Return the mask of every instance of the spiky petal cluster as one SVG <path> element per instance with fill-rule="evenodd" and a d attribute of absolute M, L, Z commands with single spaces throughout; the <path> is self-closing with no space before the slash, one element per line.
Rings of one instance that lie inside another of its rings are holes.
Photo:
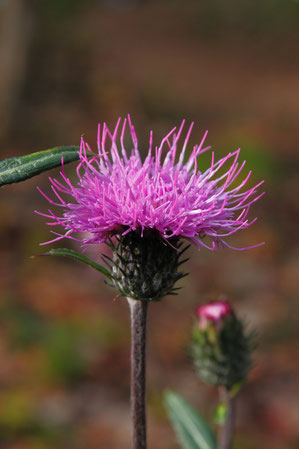
<path fill-rule="evenodd" d="M 190 153 L 188 143 L 193 124 L 188 129 L 181 148 L 178 146 L 183 134 L 184 120 L 178 130 L 174 128 L 164 137 L 159 145 L 153 148 L 153 136 L 150 132 L 149 149 L 144 161 L 141 160 L 136 133 L 129 117 L 122 122 L 119 118 L 114 130 L 110 131 L 106 124 L 98 128 L 98 153 L 90 158 L 86 152 L 91 150 L 82 138 L 80 152 L 80 159 L 77 169 L 78 181 L 73 185 L 62 169 L 61 174 L 62 182 L 50 178 L 52 189 L 58 200 L 53 201 L 44 194 L 51 204 L 62 207 L 62 216 L 57 216 L 50 209 L 48 214 L 40 214 L 52 219 L 48 224 L 52 226 L 60 225 L 67 231 L 63 234 L 52 232 L 57 235 L 54 241 L 65 237 L 75 239 L 73 233 L 84 233 L 81 240 L 85 243 L 99 243 L 116 234 L 123 235 L 132 231 L 140 232 L 141 237 L 145 230 L 153 229 L 159 232 L 162 238 L 182 237 L 188 239 L 199 248 L 201 245 L 213 250 L 222 246 L 231 246 L 223 239 L 241 229 L 245 229 L 255 221 L 248 221 L 247 216 L 250 206 L 263 194 L 256 194 L 261 182 L 248 190 L 242 191 L 250 176 L 251 171 L 238 185 L 236 181 L 246 163 L 238 163 L 240 149 L 215 162 L 213 152 L 210 168 L 202 172 L 197 168 L 198 157 L 211 147 L 203 147 L 207 131 L 198 145 L 194 145 Z M 125 150 L 124 141 L 127 124 L 132 142 L 129 153 Z M 205 235 L 211 238 L 212 246 L 208 247 L 202 240 Z M 62 198 L 62 194 L 67 195 L 66 199 Z M 186 159 L 186 151 L 190 155 Z"/>

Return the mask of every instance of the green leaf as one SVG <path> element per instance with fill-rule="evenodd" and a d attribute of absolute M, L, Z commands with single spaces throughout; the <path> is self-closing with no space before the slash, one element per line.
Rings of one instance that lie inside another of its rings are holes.
<path fill-rule="evenodd" d="M 23 181 L 39 174 L 45 171 L 56 167 L 61 166 L 61 161 L 63 157 L 64 165 L 79 159 L 79 147 L 75 146 L 62 146 L 51 149 L 21 156 L 8 158 L 0 162 L 0 186 Z M 88 157 L 94 153 L 87 152 Z"/>
<path fill-rule="evenodd" d="M 221 426 L 224 425 L 225 422 L 227 417 L 227 406 L 225 403 L 221 402 L 220 402 L 217 407 L 214 413 L 213 417 L 216 424 Z"/>
<path fill-rule="evenodd" d="M 197 411 L 185 400 L 179 395 L 171 391 L 167 391 L 164 396 L 164 403 L 178 439 L 184 449 L 217 449 L 216 441 L 213 433 L 209 426 Z"/>
<path fill-rule="evenodd" d="M 45 256 L 62 256 L 78 260 L 90 266 L 100 272 L 108 278 L 110 279 L 112 278 L 110 272 L 104 267 L 98 264 L 92 260 L 80 253 L 66 248 L 59 248 L 57 249 L 51 249 L 49 252 L 43 253 L 37 256 L 32 256 L 34 257 Z"/>

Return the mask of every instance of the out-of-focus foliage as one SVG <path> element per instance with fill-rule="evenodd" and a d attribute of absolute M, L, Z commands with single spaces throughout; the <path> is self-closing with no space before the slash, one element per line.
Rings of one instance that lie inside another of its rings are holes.
<path fill-rule="evenodd" d="M 176 393 L 170 391 L 165 393 L 164 400 L 166 409 L 182 448 L 187 449 L 216 449 L 217 447 L 216 441 L 213 433 L 209 426 L 197 411 L 186 401 L 182 397 Z"/>
<path fill-rule="evenodd" d="M 63 20 L 71 18 L 75 13 L 80 13 L 82 9 L 87 8 L 91 5 L 96 3 L 96 0 L 45 0 L 36 4 L 41 14 L 44 15 L 47 20 Z"/>
<path fill-rule="evenodd" d="M 250 36 L 253 41 L 257 41 L 262 36 L 268 33 L 279 34 L 277 33 L 294 31 L 298 25 L 298 18 L 299 6 L 296 1 L 288 0 L 264 0 L 257 2 L 246 0 L 240 2 L 236 0 L 230 0 L 223 2 L 220 0 L 215 0 L 212 2 L 203 2 L 197 5 L 198 13 L 196 17 L 199 25 L 198 29 L 202 32 L 215 37 L 229 30 L 234 31 L 239 30 L 242 34 Z"/>

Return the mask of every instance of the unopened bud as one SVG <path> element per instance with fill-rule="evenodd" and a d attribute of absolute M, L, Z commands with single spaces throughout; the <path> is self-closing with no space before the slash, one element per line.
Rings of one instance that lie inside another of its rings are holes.
<path fill-rule="evenodd" d="M 245 333 L 242 321 L 237 318 L 231 305 L 225 300 L 211 302 L 197 308 L 198 323 L 194 329 L 192 341 L 191 352 L 198 375 L 207 383 L 219 386 L 223 386 L 230 390 L 244 382 L 251 366 L 250 352 L 251 350 L 251 336 Z"/>

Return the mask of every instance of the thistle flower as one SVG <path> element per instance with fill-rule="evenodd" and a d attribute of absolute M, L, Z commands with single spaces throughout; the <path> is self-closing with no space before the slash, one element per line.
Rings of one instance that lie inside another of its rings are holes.
<path fill-rule="evenodd" d="M 81 139 L 78 165 L 76 171 L 78 178 L 74 185 L 66 175 L 62 163 L 61 180 L 49 178 L 52 190 L 56 197 L 55 201 L 38 189 L 51 204 L 63 208 L 60 216 L 51 210 L 46 214 L 37 212 L 51 220 L 47 224 L 52 227 L 59 226 L 65 229 L 65 234 L 52 231 L 55 236 L 49 243 L 65 238 L 80 241 L 85 245 L 106 242 L 112 249 L 113 255 L 107 262 L 111 272 L 108 276 L 115 288 L 128 299 L 131 314 L 131 403 L 133 428 L 131 445 L 134 449 L 146 447 L 145 380 L 146 352 L 146 321 L 148 301 L 156 301 L 168 294 L 174 294 L 174 285 L 184 274 L 179 271 L 179 266 L 186 260 L 179 260 L 187 247 L 183 247 L 181 239 L 187 240 L 199 249 L 203 246 L 212 250 L 226 246 L 232 248 L 224 239 L 240 230 L 249 227 L 256 219 L 249 221 L 247 215 L 251 205 L 263 195 L 256 192 L 261 183 L 243 191 L 251 172 L 237 185 L 237 179 L 246 163 L 238 163 L 240 149 L 215 162 L 213 151 L 209 169 L 203 172 L 198 169 L 198 157 L 211 147 L 204 145 L 207 131 L 200 142 L 187 152 L 188 144 L 193 125 L 188 128 L 181 149 L 178 144 L 182 138 L 185 120 L 178 129 L 174 128 L 164 137 L 158 146 L 153 147 L 153 133 L 150 133 L 148 153 L 142 163 L 137 137 L 129 115 L 123 122 L 119 119 L 114 130 L 110 131 L 106 124 L 98 128 L 98 153 L 91 157 L 89 145 Z M 232 325 L 226 334 L 226 325 L 210 340 L 211 333 L 198 329 L 194 337 L 193 353 L 200 373 L 210 382 L 230 387 L 245 376 L 247 371 L 246 347 L 247 341 L 237 320 L 231 312 L 226 318 Z M 204 318 L 209 321 L 224 319 L 222 310 L 218 308 Z M 237 342 L 243 351 L 243 360 L 237 359 L 237 369 L 234 370 L 236 357 L 231 351 Z M 128 153 L 125 148 L 124 141 L 127 124 L 132 142 Z M 211 240 L 211 247 L 202 240 L 206 237 Z M 228 337 L 228 345 L 222 344 Z M 75 233 L 82 234 L 80 239 Z"/>
<path fill-rule="evenodd" d="M 213 301 L 199 307 L 196 312 L 198 320 L 193 331 L 191 352 L 198 375 L 207 383 L 219 386 L 223 386 L 228 390 L 244 382 L 251 365 L 250 353 L 252 348 L 252 334 L 245 332 L 242 321 L 237 318 L 231 305 L 225 300 Z"/>
<path fill-rule="evenodd" d="M 78 240 L 86 244 L 91 244 L 111 241 L 111 237 L 118 236 L 118 244 L 113 247 L 115 256 L 113 262 L 117 279 L 121 278 L 126 266 L 130 265 L 129 275 L 136 280 L 125 285 L 122 281 L 116 285 L 123 294 L 127 293 L 134 297 L 141 294 L 145 297 L 156 298 L 171 291 L 176 280 L 181 276 L 178 272 L 179 239 L 184 238 L 199 248 L 203 246 L 212 250 L 226 246 L 232 248 L 224 239 L 240 230 L 249 227 L 256 219 L 249 221 L 247 215 L 251 205 L 264 194 L 256 192 L 262 182 L 242 192 L 250 176 L 251 172 L 236 186 L 236 180 L 246 163 L 238 163 L 240 149 L 215 162 L 213 151 L 210 168 L 202 173 L 198 168 L 198 157 L 211 148 L 203 146 L 207 133 L 206 131 L 199 145 L 194 145 L 190 155 L 186 159 L 186 152 L 193 124 L 188 128 L 181 150 L 177 149 L 183 134 L 185 120 L 178 129 L 174 128 L 164 137 L 158 146 L 153 147 L 153 133 L 150 133 L 148 152 L 143 163 L 140 156 L 137 137 L 129 116 L 123 122 L 119 119 L 114 130 L 110 131 L 106 124 L 98 127 L 98 153 L 89 159 L 87 151 L 92 151 L 82 138 L 80 149 L 80 159 L 77 170 L 78 181 L 73 185 L 62 168 L 60 181 L 50 178 L 52 189 L 57 199 L 53 201 L 39 189 L 51 204 L 62 208 L 62 215 L 58 216 L 50 209 L 48 214 L 39 213 L 52 220 L 46 224 L 53 226 L 62 226 L 65 230 L 64 235 L 53 231 L 56 237 L 47 244 L 64 238 Z M 132 142 L 129 154 L 125 149 L 124 140 L 127 124 Z M 156 240 L 155 251 L 144 250 L 145 240 L 149 242 Z M 171 269 L 163 263 L 155 263 L 163 252 L 163 261 L 169 260 Z M 137 253 L 143 255 L 142 270 L 138 269 Z M 152 279 L 155 279 L 157 289 L 149 288 Z M 202 240 L 207 236 L 211 241 L 211 247 Z M 73 233 L 83 233 L 83 238 L 74 237 Z M 134 291 L 137 278 L 140 288 Z M 128 241 L 131 249 L 128 257 Z M 124 273 L 128 282 L 128 273 Z M 125 248 L 121 245 L 125 241 Z"/>

